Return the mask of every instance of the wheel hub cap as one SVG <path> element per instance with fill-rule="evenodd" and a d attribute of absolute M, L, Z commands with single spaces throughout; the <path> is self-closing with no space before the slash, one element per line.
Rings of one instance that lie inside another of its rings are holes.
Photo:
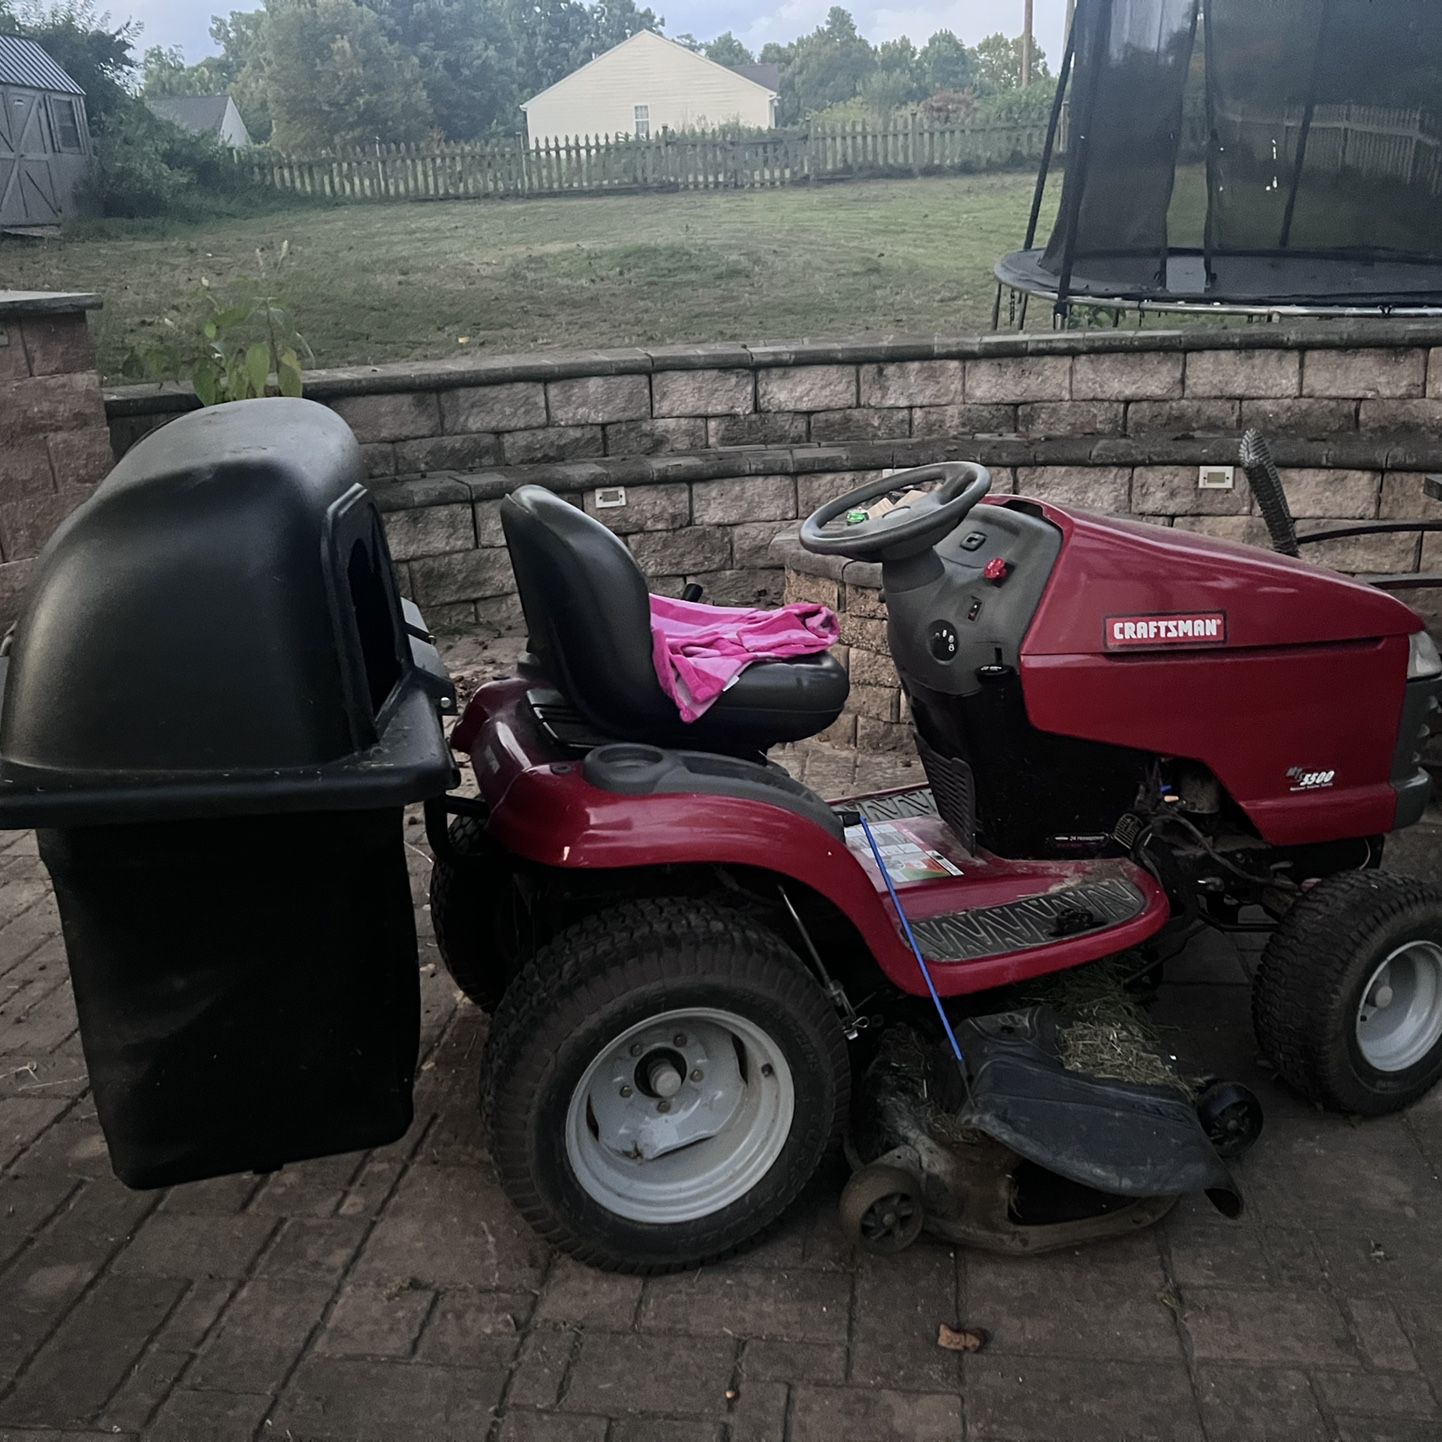
<path fill-rule="evenodd" d="M 625 1030 L 596 1055 L 573 1092 L 566 1123 L 566 1151 L 577 1180 L 589 1196 L 617 1215 L 643 1222 L 674 1223 L 704 1217 L 737 1200 L 761 1180 L 783 1149 L 795 1110 L 791 1072 L 776 1042 L 754 1022 L 723 1010 L 691 1009 L 660 1014 Z"/>
<path fill-rule="evenodd" d="M 1422 1060 L 1442 1038 L 1442 948 L 1430 941 L 1414 941 L 1397 948 L 1376 968 L 1363 990 L 1356 1020 L 1356 1037 L 1363 1059 L 1377 1071 L 1402 1072 Z"/>

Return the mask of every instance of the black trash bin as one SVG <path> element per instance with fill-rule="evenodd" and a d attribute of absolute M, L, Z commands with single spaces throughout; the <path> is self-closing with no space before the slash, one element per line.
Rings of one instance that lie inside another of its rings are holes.
<path fill-rule="evenodd" d="M 409 1127 L 419 1028 L 417 948 L 405 857 L 402 807 L 446 791 L 456 780 L 439 713 L 452 707 L 450 682 L 414 608 L 400 598 L 378 510 L 363 485 L 360 452 L 345 422 L 313 402 L 276 399 L 233 404 L 180 419 L 138 444 L 46 547 L 5 668 L 0 734 L 0 827 L 35 827 L 56 891 L 94 1097 L 117 1176 L 133 1187 L 159 1186 L 386 1143 Z"/>

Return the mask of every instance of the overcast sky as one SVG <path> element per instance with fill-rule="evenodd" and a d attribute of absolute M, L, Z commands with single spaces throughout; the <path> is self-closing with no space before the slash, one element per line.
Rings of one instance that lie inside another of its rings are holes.
<path fill-rule="evenodd" d="M 1020 32 L 1024 0 L 875 0 L 860 0 L 849 6 L 863 34 L 877 42 L 905 34 L 919 44 L 937 29 L 951 29 L 970 44 L 995 31 Z M 821 23 L 833 0 L 685 0 L 650 0 L 653 9 L 665 17 L 668 34 L 690 32 L 705 40 L 729 28 L 755 50 L 770 40 L 789 40 Z M 179 45 L 191 61 L 213 49 L 207 32 L 212 7 L 196 0 L 111 0 L 111 14 L 117 21 L 128 14 L 144 25 L 140 46 Z M 1061 52 L 1065 0 L 1035 0 L 1037 40 L 1055 68 Z M 231 3 L 226 10 L 247 6 Z"/>

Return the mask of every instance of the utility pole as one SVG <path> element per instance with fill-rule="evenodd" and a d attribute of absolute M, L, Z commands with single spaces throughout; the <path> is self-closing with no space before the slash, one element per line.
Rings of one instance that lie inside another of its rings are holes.
<path fill-rule="evenodd" d="M 1024 0 L 1024 20 L 1022 42 L 1020 83 L 1024 89 L 1031 84 L 1033 62 L 1034 0 Z"/>

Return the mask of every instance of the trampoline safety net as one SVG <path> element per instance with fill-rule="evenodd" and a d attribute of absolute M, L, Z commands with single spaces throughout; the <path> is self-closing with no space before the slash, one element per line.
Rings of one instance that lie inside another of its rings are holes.
<path fill-rule="evenodd" d="M 1057 224 L 1045 249 L 1032 249 L 1047 167 L 1043 166 L 1026 249 L 1002 260 L 996 273 L 1013 288 L 1055 296 L 1060 304 L 1089 299 L 1380 308 L 1442 304 L 1442 0 L 1079 0 L 1053 112 L 1054 138 L 1068 97 L 1067 159 Z"/>

